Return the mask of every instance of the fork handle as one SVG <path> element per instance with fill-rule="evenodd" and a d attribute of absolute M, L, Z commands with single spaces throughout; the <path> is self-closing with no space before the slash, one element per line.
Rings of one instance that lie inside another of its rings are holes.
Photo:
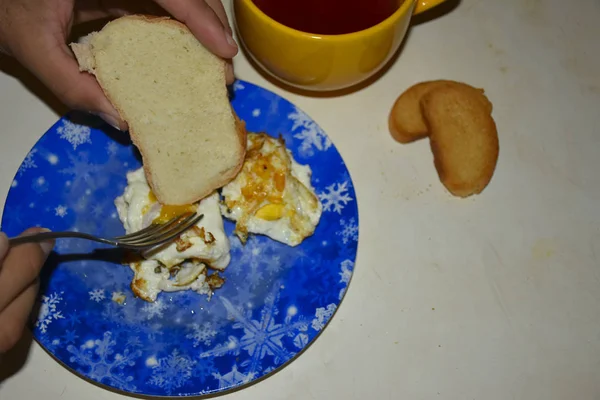
<path fill-rule="evenodd" d="M 114 241 L 108 240 L 103 238 L 99 238 L 89 234 L 78 232 L 44 232 L 31 235 L 28 235 L 10 238 L 9 241 L 10 246 L 20 245 L 20 244 L 37 242 L 62 238 L 74 238 L 85 239 L 116 246 L 118 243 Z"/>

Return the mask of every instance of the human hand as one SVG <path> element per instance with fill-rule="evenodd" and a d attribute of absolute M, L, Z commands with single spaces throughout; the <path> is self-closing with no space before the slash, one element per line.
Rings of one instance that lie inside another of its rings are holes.
<path fill-rule="evenodd" d="M 13 56 L 40 79 L 54 94 L 70 108 L 91 112 L 98 115 L 110 124 L 123 130 L 128 128 L 105 96 L 93 76 L 80 73 L 78 65 L 67 44 L 68 37 L 73 26 L 80 23 L 110 17 L 117 17 L 132 13 L 161 14 L 169 13 L 176 19 L 186 24 L 190 30 L 206 47 L 217 55 L 229 60 L 238 52 L 221 0 L 21 0 L 0 0 L 0 50 Z M 233 71 L 230 63 L 227 78 L 230 84 L 233 80 Z"/>
<path fill-rule="evenodd" d="M 6 235 L 0 232 L 0 354 L 4 353 L 15 345 L 20 338 L 36 298 L 39 286 L 38 275 L 54 244 L 53 242 L 47 242 L 24 244 L 9 249 L 9 244 Z M 37 228 L 27 230 L 22 234 L 31 234 L 43 231 Z"/>

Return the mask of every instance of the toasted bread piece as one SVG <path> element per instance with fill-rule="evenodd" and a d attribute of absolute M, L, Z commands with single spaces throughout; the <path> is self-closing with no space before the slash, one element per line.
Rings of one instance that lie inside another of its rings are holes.
<path fill-rule="evenodd" d="M 430 135 L 430 142 L 436 168 L 442 183 L 454 196 L 465 197 L 481 193 L 491 180 L 496 166 L 499 153 L 499 144 L 496 125 L 491 115 L 492 105 L 482 91 L 464 84 L 441 85 L 423 96 L 421 100 L 421 107 Z"/>
<path fill-rule="evenodd" d="M 395 102 L 390 112 L 388 122 L 390 133 L 395 140 L 401 143 L 409 143 L 423 138 L 429 135 L 426 122 L 422 113 L 420 104 L 421 100 L 427 93 L 440 87 L 450 85 L 469 86 L 460 82 L 448 80 L 433 80 L 418 83 L 412 86 L 400 95 Z M 483 94 L 483 89 L 474 89 L 479 91 Z M 491 111 L 491 103 L 486 101 L 489 106 Z"/>
<path fill-rule="evenodd" d="M 395 140 L 401 143 L 408 143 L 428 136 L 427 127 L 422 115 L 420 107 L 420 102 L 423 96 L 431 90 L 441 85 L 451 82 L 447 80 L 435 80 L 431 81 L 421 82 L 412 86 L 402 93 L 397 99 L 391 109 L 388 120 L 389 129 L 392 136 Z"/>
<path fill-rule="evenodd" d="M 141 153 L 147 179 L 159 202 L 163 204 L 180 205 L 196 202 L 226 184 L 237 175 L 244 161 L 246 143 L 244 126 L 237 118 L 229 102 L 225 79 L 225 61 L 213 54 L 198 41 L 185 25 L 168 18 L 137 16 L 122 17 L 108 23 L 101 31 L 93 33 L 80 42 L 71 45 L 82 70 L 94 74 L 101 87 L 124 121 L 128 122 L 131 138 Z"/>

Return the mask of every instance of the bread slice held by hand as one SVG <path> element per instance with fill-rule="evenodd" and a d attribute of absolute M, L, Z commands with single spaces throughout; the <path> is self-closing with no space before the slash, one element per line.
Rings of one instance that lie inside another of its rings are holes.
<path fill-rule="evenodd" d="M 464 197 L 481 193 L 491 180 L 497 163 L 499 152 L 499 143 L 496 125 L 491 115 L 492 105 L 482 91 L 464 84 L 454 84 L 439 87 L 426 94 L 421 101 L 421 108 L 428 127 L 431 147 L 434 157 L 434 163 L 441 181 L 448 190 L 455 196 Z"/>
<path fill-rule="evenodd" d="M 185 25 L 171 19 L 141 16 L 126 16 L 109 22 L 101 31 L 90 34 L 81 41 L 71 45 L 82 70 L 93 74 L 109 100 L 128 125 L 132 140 L 142 155 L 145 172 L 150 185 L 159 202 L 163 204 L 180 205 L 196 202 L 226 184 L 236 176 L 243 163 L 246 145 L 245 130 L 230 105 L 225 79 L 226 61 L 214 55 L 197 40 Z"/>

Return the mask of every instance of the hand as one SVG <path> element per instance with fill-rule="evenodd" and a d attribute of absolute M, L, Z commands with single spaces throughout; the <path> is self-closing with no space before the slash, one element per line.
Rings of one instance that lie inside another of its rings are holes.
<path fill-rule="evenodd" d="M 170 13 L 173 17 L 186 24 L 198 40 L 217 55 L 227 59 L 231 58 L 238 52 L 221 0 L 118 0 L 0 0 L 0 50 L 13 56 L 32 72 L 62 101 L 70 108 L 91 112 L 98 115 L 112 125 L 125 131 L 127 127 L 105 96 L 93 76 L 80 73 L 77 63 L 67 44 L 68 37 L 74 24 L 110 17 L 117 17 L 133 13 L 160 14 Z M 233 72 L 229 63 L 228 78 L 230 84 L 233 80 Z"/>
<path fill-rule="evenodd" d="M 4 353 L 15 345 L 20 338 L 23 330 L 35 301 L 39 286 L 38 275 L 54 244 L 53 242 L 48 242 L 24 244 L 9 249 L 8 239 L 5 234 L 0 232 L 0 354 Z M 28 229 L 24 234 L 38 233 L 42 229 Z"/>

